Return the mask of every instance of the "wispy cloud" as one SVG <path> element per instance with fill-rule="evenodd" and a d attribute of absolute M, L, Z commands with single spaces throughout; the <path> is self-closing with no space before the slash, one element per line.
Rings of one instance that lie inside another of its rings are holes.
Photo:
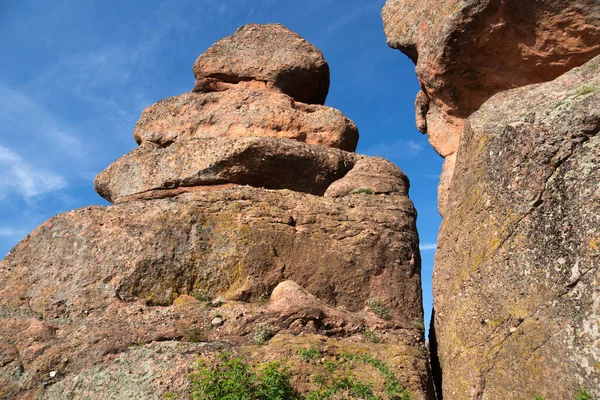
<path fill-rule="evenodd" d="M 67 188 L 67 181 L 61 176 L 49 171 L 37 168 L 29 162 L 25 160 L 18 154 L 0 145 L 0 191 L 4 194 L 15 192 L 22 196 L 24 199 L 29 200 L 36 196 L 62 189 Z M 4 231 L 3 236 L 7 236 L 8 231 Z"/>
<path fill-rule="evenodd" d="M 419 247 L 421 251 L 436 250 L 437 248 L 437 243 L 421 243 Z"/>
<path fill-rule="evenodd" d="M 22 237 L 26 235 L 27 231 L 23 229 L 16 229 L 12 227 L 0 226 L 0 237 L 11 238 L 17 238 Z"/>
<path fill-rule="evenodd" d="M 32 144 L 32 142 L 41 143 L 49 144 L 60 148 L 62 157 L 66 156 L 77 159 L 85 159 L 87 155 L 86 149 L 73 130 L 66 124 L 60 121 L 45 107 L 37 102 L 32 96 L 3 84 L 0 81 L 0 122 L 6 135 L 22 142 Z"/>

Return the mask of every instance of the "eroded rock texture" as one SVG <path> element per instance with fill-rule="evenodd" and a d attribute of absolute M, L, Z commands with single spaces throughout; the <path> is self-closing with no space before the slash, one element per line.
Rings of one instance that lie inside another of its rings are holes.
<path fill-rule="evenodd" d="M 226 90 L 236 84 L 262 86 L 278 90 L 301 102 L 313 104 L 324 104 L 329 88 L 329 67 L 320 51 L 297 34 L 278 24 L 259 25 L 249 24 L 239 28 L 234 34 L 217 42 L 196 60 L 193 69 L 196 79 L 195 90 L 202 92 Z"/>
<path fill-rule="evenodd" d="M 493 97 L 468 119 L 457 156 L 453 182 L 439 238 L 434 277 L 435 318 L 434 325 L 443 382 L 444 399 L 530 399 L 539 395 L 546 399 L 572 399 L 579 388 L 586 388 L 594 398 L 600 397 L 600 289 L 600 136 L 600 56 L 551 82 L 507 91 Z"/>
<path fill-rule="evenodd" d="M 141 399 L 190 398 L 189 376 L 199 358 L 212 362 L 224 351 L 243 357 L 254 368 L 271 360 L 287 363 L 295 389 L 304 394 L 319 387 L 313 375 L 326 373 L 321 360 L 330 360 L 338 376 L 347 370 L 373 387 L 375 395 L 408 389 L 413 400 L 431 398 L 432 393 L 424 347 L 416 212 L 408 196 L 408 179 L 395 165 L 383 159 L 352 154 L 357 138 L 356 127 L 337 110 L 298 102 L 322 102 L 327 91 L 326 64 L 316 49 L 281 26 L 248 26 L 222 41 L 198 59 L 195 67 L 196 77 L 203 82 L 196 92 L 164 100 L 144 111 L 134 134 L 141 146 L 112 164 L 96 178 L 96 191 L 116 205 L 84 208 L 53 217 L 36 229 L 0 262 L 0 397 L 9 399 L 120 398 Z M 299 359 L 299 351 L 314 347 L 322 358 L 317 361 Z M 296 93 L 291 82 L 313 82 L 307 93 Z M 364 363 L 348 369 L 336 366 L 343 358 Z M 350 395 L 347 387 L 336 395 Z"/>
<path fill-rule="evenodd" d="M 428 135 L 431 144 L 440 155 L 447 157 L 456 152 L 463 130 L 464 120 L 481 106 L 491 96 L 502 91 L 534 83 L 549 81 L 600 54 L 600 7 L 597 0 L 502 0 L 456 0 L 426 1 L 388 0 L 382 11 L 385 32 L 389 45 L 404 52 L 415 62 L 417 75 L 422 89 L 415 102 L 418 128 Z M 445 168 L 440 188 L 440 199 L 445 200 L 452 178 L 452 159 Z M 440 210 L 443 214 L 445 203 L 440 202 Z"/>

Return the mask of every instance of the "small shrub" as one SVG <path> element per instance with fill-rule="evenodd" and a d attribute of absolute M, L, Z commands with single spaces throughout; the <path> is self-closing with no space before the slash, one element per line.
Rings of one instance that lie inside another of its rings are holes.
<path fill-rule="evenodd" d="M 545 400 L 543 396 L 537 395 L 531 400 Z"/>
<path fill-rule="evenodd" d="M 265 324 L 260 324 L 255 327 L 252 333 L 251 342 L 256 345 L 261 345 L 267 342 L 271 338 L 272 338 L 274 334 L 272 329 L 269 325 Z"/>
<path fill-rule="evenodd" d="M 376 344 L 381 342 L 379 341 L 381 341 L 379 337 L 375 332 L 369 331 L 365 331 L 363 334 L 366 340 L 370 342 Z"/>
<path fill-rule="evenodd" d="M 314 345 L 307 349 L 301 348 L 298 351 L 299 355 L 302 360 L 316 360 L 320 358 L 321 357 L 321 353 L 317 346 L 314 346 Z"/>
<path fill-rule="evenodd" d="M 579 388 L 576 393 L 574 399 L 575 400 L 592 400 L 592 398 L 588 391 L 586 389 L 580 388 Z"/>
<path fill-rule="evenodd" d="M 207 291 L 200 289 L 193 291 L 193 297 L 202 302 L 207 302 L 211 300 L 211 296 L 210 295 Z"/>
<path fill-rule="evenodd" d="M 349 193 L 352 194 L 366 194 L 371 195 L 375 193 L 372 189 L 365 187 L 361 187 L 359 188 L 354 189 Z"/>
<path fill-rule="evenodd" d="M 391 318 L 389 311 L 386 306 L 381 299 L 377 298 L 372 298 L 367 301 L 367 304 L 370 308 L 373 313 L 379 317 L 385 320 L 390 320 Z"/>
<path fill-rule="evenodd" d="M 589 66 L 588 66 L 590 70 L 594 70 L 597 69 L 598 65 L 597 63 L 590 63 Z"/>
<path fill-rule="evenodd" d="M 278 363 L 274 362 L 269 363 L 262 369 L 258 375 L 252 372 L 247 364 L 239 357 L 233 358 L 228 354 L 223 354 L 217 366 L 210 367 L 201 362 L 197 365 L 195 373 L 190 376 L 190 382 L 191 396 L 193 400 L 270 400 L 299 399 L 298 395 L 291 386 L 290 379 L 286 369 L 282 368 Z"/>
<path fill-rule="evenodd" d="M 417 321 L 413 323 L 413 327 L 418 330 L 423 331 L 425 330 L 425 327 L 424 322 L 420 321 Z"/>

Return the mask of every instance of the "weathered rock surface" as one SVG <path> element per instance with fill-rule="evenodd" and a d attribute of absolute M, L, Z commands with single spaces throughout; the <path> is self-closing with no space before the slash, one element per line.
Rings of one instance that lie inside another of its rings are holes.
<path fill-rule="evenodd" d="M 424 117 L 420 124 L 422 131 L 427 132 L 434 147 L 443 157 L 456 151 L 464 120 L 494 94 L 508 89 L 550 80 L 600 54 L 600 6 L 596 0 L 576 0 L 567 2 L 558 0 L 461 1 L 457 0 L 427 1 L 388 0 L 382 11 L 384 27 L 389 45 L 402 51 L 415 62 L 417 75 L 423 90 L 417 97 L 417 113 Z"/>
<path fill-rule="evenodd" d="M 244 83 L 278 90 L 303 103 L 316 104 L 324 104 L 329 88 L 329 67 L 320 51 L 297 34 L 278 24 L 259 25 L 249 24 L 239 28 L 234 34 L 218 41 L 196 60 L 193 69 L 196 80 L 196 90 L 201 92 L 226 90 L 234 84 Z"/>
<path fill-rule="evenodd" d="M 259 324 L 268 324 L 276 336 L 302 333 L 314 335 L 312 342 L 306 338 L 301 343 L 343 346 L 342 338 L 348 338 L 362 352 L 369 352 L 372 346 L 361 335 L 367 329 L 387 338 L 374 352 L 392 351 L 386 358 L 401 366 L 402 384 L 413 392 L 415 398 L 424 398 L 428 380 L 424 358 L 420 354 L 422 332 L 417 326 L 421 318 L 420 262 L 415 224 L 416 212 L 406 195 L 360 195 L 331 199 L 295 192 L 239 187 L 207 193 L 187 193 L 173 199 L 131 202 L 109 207 L 88 207 L 54 217 L 35 230 L 0 262 L 0 353 L 2 357 L 0 384 L 4 398 L 27 398 L 34 395 L 58 399 L 63 392 L 77 397 L 89 392 L 98 398 L 113 393 L 115 382 L 127 383 L 127 390 L 146 398 L 158 398 L 168 391 L 185 394 L 187 381 L 181 377 L 198 355 L 228 348 L 260 358 L 260 349 L 250 343 L 253 331 Z M 389 310 L 389 320 L 381 319 L 367 307 L 368 300 L 378 298 Z M 289 344 L 269 353 L 269 358 L 285 352 L 297 353 L 293 338 L 285 341 Z M 223 296 L 226 302 L 216 309 L 199 299 Z M 275 291 L 272 301 L 264 307 L 262 303 L 279 283 L 291 279 Z M 224 321 L 219 328 L 211 324 L 216 315 Z M 55 378 L 49 378 L 49 371 L 57 371 Z"/>
<path fill-rule="evenodd" d="M 297 35 L 278 25 L 247 25 L 200 56 L 194 68 L 197 79 L 195 92 L 161 101 L 145 111 L 134 134 L 141 146 L 112 164 L 96 178 L 96 191 L 116 205 L 80 209 L 56 216 L 38 227 L 0 262 L 0 398 L 24 400 L 33 398 L 150 399 L 191 398 L 191 381 L 197 359 L 214 364 L 225 351 L 243 357 L 254 369 L 273 359 L 286 365 L 296 390 L 304 394 L 320 388 L 316 375 L 330 385 L 352 376 L 379 396 L 400 396 L 406 388 L 415 400 L 429 399 L 433 395 L 424 346 L 416 211 L 408 197 L 409 179 L 389 161 L 342 150 L 354 150 L 358 136 L 356 127 L 337 110 L 308 103 L 323 103 L 329 82 L 329 70 L 320 52 Z M 335 396 L 344 397 L 353 389 L 345 385 Z M 300 358 L 301 349 L 317 356 Z"/>
<path fill-rule="evenodd" d="M 150 192 L 158 193 L 166 190 L 232 183 L 272 189 L 289 189 L 301 192 L 322 195 L 330 184 L 344 176 L 362 156 L 351 153 L 319 146 L 311 146 L 297 141 L 259 137 L 224 138 L 220 137 L 198 137 L 178 141 L 167 147 L 143 146 L 120 158 L 97 176 L 95 184 L 96 191 L 103 197 L 112 202 L 129 201 Z"/>
<path fill-rule="evenodd" d="M 396 194 L 408 196 L 409 182 L 405 174 L 389 161 L 379 157 L 364 157 L 357 160 L 350 172 L 340 179 L 332 183 L 324 194 L 325 197 L 339 197 L 354 194 Z"/>
<path fill-rule="evenodd" d="M 600 54 L 600 5 L 597 0 L 505 0 L 453 0 L 427 1 L 387 0 L 382 12 L 384 28 L 389 45 L 402 51 L 415 62 L 417 75 L 422 90 L 417 95 L 415 103 L 417 126 L 420 131 L 427 134 L 431 144 L 438 153 L 447 159 L 439 185 L 439 210 L 443 217 L 446 198 L 452 182 L 454 160 L 453 156 L 458 149 L 466 118 L 479 108 L 491 96 L 502 91 L 530 84 L 549 81 Z"/>
<path fill-rule="evenodd" d="M 143 113 L 134 130 L 134 137 L 138 144 L 150 142 L 165 146 L 183 138 L 209 136 L 239 137 L 244 136 L 260 136 L 298 140 L 310 144 L 316 144 L 354 152 L 358 141 L 358 131 L 355 124 L 344 116 L 340 111 L 326 106 L 304 104 L 280 93 L 249 88 L 236 88 L 223 92 L 199 93 L 189 93 L 165 99 L 147 108 Z"/>
<path fill-rule="evenodd" d="M 600 56 L 565 74 L 554 81 L 507 91 L 494 96 L 467 120 L 457 157 L 453 180 L 439 237 L 434 276 L 435 317 L 434 325 L 445 399 L 529 399 L 539 395 L 546 399 L 572 399 L 579 388 L 586 388 L 593 398 L 600 398 L 600 289 L 600 136 Z M 571 22 L 566 31 L 579 32 L 580 25 Z M 569 1 L 568 9 L 586 3 Z M 572 13 L 570 22 L 581 15 Z M 589 36 L 580 37 L 583 44 Z"/>

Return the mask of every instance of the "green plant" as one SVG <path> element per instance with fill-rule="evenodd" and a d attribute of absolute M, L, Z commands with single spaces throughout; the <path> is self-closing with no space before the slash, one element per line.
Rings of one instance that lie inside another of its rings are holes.
<path fill-rule="evenodd" d="M 544 400 L 544 397 L 539 395 L 537 395 L 532 399 L 535 400 Z"/>
<path fill-rule="evenodd" d="M 597 69 L 598 65 L 597 63 L 590 63 L 588 66 L 590 70 L 594 70 Z"/>
<path fill-rule="evenodd" d="M 272 329 L 270 325 L 266 324 L 259 324 L 253 330 L 251 338 L 251 342 L 256 345 L 261 345 L 267 342 L 274 334 Z"/>
<path fill-rule="evenodd" d="M 385 320 L 390 320 L 391 316 L 388 309 L 381 299 L 377 298 L 372 298 L 367 301 L 367 304 L 370 308 L 373 313 L 381 318 Z"/>
<path fill-rule="evenodd" d="M 315 360 L 320 358 L 321 357 L 321 353 L 318 347 L 314 345 L 307 349 L 301 347 L 298 351 L 299 355 L 302 360 Z"/>
<path fill-rule="evenodd" d="M 211 300 L 211 296 L 210 295 L 207 291 L 200 289 L 193 291 L 193 297 L 202 302 L 207 302 Z"/>
<path fill-rule="evenodd" d="M 587 390 L 583 388 L 579 388 L 576 393 L 574 399 L 575 400 L 590 400 L 593 398 Z"/>
<path fill-rule="evenodd" d="M 366 194 L 371 195 L 375 193 L 372 189 L 365 187 L 361 187 L 359 188 L 354 189 L 349 193 L 352 194 Z"/>
<path fill-rule="evenodd" d="M 410 400 L 412 393 L 401 388 L 399 381 L 391 372 L 387 364 L 367 354 L 340 353 L 334 358 L 322 362 L 319 358 L 323 355 L 315 345 L 307 349 L 298 349 L 298 356 L 317 368 L 311 379 L 319 387 L 304 396 L 299 395 L 293 388 L 289 371 L 279 363 L 271 362 L 256 372 L 241 357 L 233 357 L 228 353 L 221 354 L 215 362 L 209 364 L 199 361 L 190 377 L 190 395 L 193 400 L 301 400 L 330 400 L 342 398 L 349 399 L 378 400 Z M 356 364 L 366 364 L 375 368 L 383 378 L 384 397 L 376 396 L 373 382 L 358 380 L 353 372 L 361 366 Z"/>
<path fill-rule="evenodd" d="M 163 395 L 163 399 L 179 399 L 179 395 L 176 394 L 172 392 L 168 392 Z"/>
<path fill-rule="evenodd" d="M 300 398 L 291 385 L 288 372 L 276 362 L 269 363 L 257 374 L 253 373 L 248 365 L 239 357 L 232 358 L 229 354 L 225 353 L 219 357 L 220 359 L 216 366 L 208 366 L 201 361 L 197 365 L 195 371 L 190 377 L 191 399 L 196 400 L 292 400 Z"/>
<path fill-rule="evenodd" d="M 390 370 L 388 365 L 381 361 L 374 358 L 367 354 L 360 354 L 362 355 L 347 353 L 342 353 L 339 358 L 346 361 L 356 361 L 361 363 L 370 365 L 377 369 L 382 375 L 385 381 L 384 385 L 386 393 L 390 399 L 396 399 L 399 395 L 401 400 L 406 400 L 410 399 L 411 393 L 408 391 L 402 388 L 399 381 Z"/>
<path fill-rule="evenodd" d="M 332 373 L 337 369 L 337 367 L 336 363 L 331 360 L 326 360 L 323 362 L 323 366 L 327 372 Z"/>
<path fill-rule="evenodd" d="M 369 331 L 365 331 L 363 334 L 363 335 L 367 341 L 368 341 L 375 344 L 380 343 L 381 339 L 379 337 L 375 332 Z"/>

